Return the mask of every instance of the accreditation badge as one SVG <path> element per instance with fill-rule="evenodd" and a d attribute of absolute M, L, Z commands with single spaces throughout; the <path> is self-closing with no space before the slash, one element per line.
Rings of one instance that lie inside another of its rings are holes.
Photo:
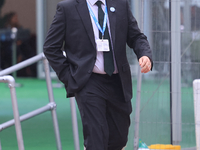
<path fill-rule="evenodd" d="M 97 46 L 97 51 L 110 51 L 109 47 L 109 43 L 108 39 L 102 39 L 104 40 L 100 39 L 98 40 L 96 40 Z"/>

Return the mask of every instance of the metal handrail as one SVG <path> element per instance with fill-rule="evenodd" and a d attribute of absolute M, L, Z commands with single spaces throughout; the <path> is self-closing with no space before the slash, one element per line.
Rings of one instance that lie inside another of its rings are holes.
<path fill-rule="evenodd" d="M 31 58 L 17 64 L 4 70 L 0 71 L 0 79 L 2 78 L 1 76 L 7 75 L 12 73 L 23 68 L 33 64 L 41 60 L 43 60 L 44 67 L 45 71 L 47 87 L 48 91 L 49 103 L 45 106 L 26 114 L 18 118 L 19 121 L 23 121 L 40 114 L 45 112 L 46 111 L 51 110 L 52 118 L 53 118 L 54 130 L 56 138 L 57 148 L 58 150 L 62 150 L 61 142 L 60 137 L 59 129 L 56 112 L 56 104 L 54 100 L 53 92 L 52 87 L 50 73 L 49 64 L 43 53 L 41 53 Z M 79 141 L 78 127 L 76 109 L 75 100 L 74 96 L 73 98 L 70 98 L 71 112 L 72 120 L 73 134 L 74 138 L 74 142 L 75 150 L 80 150 Z M 14 120 L 10 120 L 2 124 L 0 124 L 0 131 L 10 126 L 14 125 Z M 23 148 L 19 148 L 19 150 L 23 150 Z M 0 145 L 0 150 L 1 150 L 1 143 Z M 19 142 L 18 145 L 21 145 Z"/>
<path fill-rule="evenodd" d="M 2 124 L 0 124 L 0 131 L 10 126 L 15 124 L 16 131 L 18 143 L 18 146 L 19 150 L 24 150 L 24 146 L 22 133 L 21 128 L 21 121 L 25 120 L 37 115 L 46 111 L 51 110 L 52 117 L 54 126 L 54 130 L 56 138 L 57 148 L 58 150 L 62 150 L 61 142 L 60 137 L 59 128 L 57 118 L 56 109 L 55 111 L 56 106 L 53 95 L 53 91 L 52 88 L 50 75 L 49 66 L 48 62 L 43 53 L 40 54 L 22 62 L 15 65 L 11 67 L 4 70 L 0 71 L 0 82 L 3 82 L 8 83 L 10 88 L 12 101 L 14 117 L 14 120 L 11 120 Z M 41 60 L 43 60 L 45 70 L 47 87 L 48 91 L 49 101 L 50 102 L 48 105 L 29 113 L 19 117 L 16 94 L 15 89 L 15 79 L 11 76 L 3 76 L 9 74 L 23 68 L 40 61 Z M 1 146 L 0 148 L 1 150 Z"/>
<path fill-rule="evenodd" d="M 49 110 L 51 110 L 55 108 L 56 108 L 56 104 L 54 103 L 51 103 L 47 104 L 47 105 L 35 110 L 24 115 L 20 116 L 20 118 L 19 118 L 21 122 L 31 118 L 35 116 L 45 112 Z M 15 124 L 15 120 L 13 118 L 12 120 L 5 122 L 1 124 L 0 125 L 0 131 L 1 131 L 9 127 L 14 125 Z"/>
<path fill-rule="evenodd" d="M 21 127 L 21 123 L 19 118 L 19 114 L 17 102 L 16 96 L 15 85 L 15 81 L 13 77 L 11 76 L 3 76 L 5 77 L 0 77 L 0 82 L 8 83 L 9 85 L 11 96 L 13 109 L 13 113 L 15 121 L 15 125 L 16 133 L 17 137 L 18 145 L 19 150 L 24 150 L 24 145 L 22 132 Z M 2 127 L 4 126 L 0 125 L 1 128 L 4 128 Z"/>
<path fill-rule="evenodd" d="M 0 76 L 2 76 L 10 74 L 16 71 L 26 67 L 35 63 L 45 58 L 44 54 L 42 53 L 40 54 L 39 54 L 31 58 L 17 64 L 1 71 L 0 72 Z"/>

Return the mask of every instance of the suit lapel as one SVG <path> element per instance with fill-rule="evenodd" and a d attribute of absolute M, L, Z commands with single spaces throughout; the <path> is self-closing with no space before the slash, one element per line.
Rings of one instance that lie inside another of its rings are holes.
<path fill-rule="evenodd" d="M 112 36 L 113 51 L 115 48 L 115 33 L 116 19 L 116 11 L 115 13 L 116 9 L 116 2 L 113 0 L 106 0 L 107 7 L 109 20 L 110 26 L 111 38 Z M 115 8 L 115 11 L 113 12 L 110 11 L 111 6 L 112 7 Z"/>
<path fill-rule="evenodd" d="M 86 0 L 77 0 L 78 4 L 76 6 L 78 12 L 81 18 L 85 28 L 92 44 L 96 50 L 96 48 L 95 39 L 92 25 L 90 16 L 87 5 Z"/>
<path fill-rule="evenodd" d="M 77 0 L 78 4 L 76 6 L 78 12 L 81 18 L 87 32 L 91 42 L 92 42 L 92 43 L 95 49 L 96 47 L 94 33 L 92 25 L 90 16 L 87 5 L 86 0 Z M 111 13 L 110 8 L 113 7 L 116 9 L 116 5 L 114 0 L 106 0 L 106 1 L 108 12 L 110 26 L 110 30 L 112 39 L 113 49 L 115 49 L 115 34 L 116 18 L 116 12 L 112 12 Z"/>

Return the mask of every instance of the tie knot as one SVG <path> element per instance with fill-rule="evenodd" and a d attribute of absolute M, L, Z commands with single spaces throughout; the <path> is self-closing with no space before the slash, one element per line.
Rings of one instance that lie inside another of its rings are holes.
<path fill-rule="evenodd" d="M 101 6 L 102 2 L 98 0 L 95 4 L 100 8 L 101 8 Z"/>

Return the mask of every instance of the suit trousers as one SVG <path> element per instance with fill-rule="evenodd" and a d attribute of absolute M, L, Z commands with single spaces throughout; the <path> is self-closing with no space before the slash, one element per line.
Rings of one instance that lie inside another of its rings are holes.
<path fill-rule="evenodd" d="M 83 125 L 84 145 L 86 148 L 86 150 L 120 150 L 126 145 L 128 138 L 128 132 L 130 124 L 130 114 L 132 111 L 131 101 L 125 102 L 121 82 L 118 74 L 114 74 L 111 76 L 92 73 L 91 77 L 84 87 L 79 92 L 75 93 L 75 97 L 78 105 Z"/>

